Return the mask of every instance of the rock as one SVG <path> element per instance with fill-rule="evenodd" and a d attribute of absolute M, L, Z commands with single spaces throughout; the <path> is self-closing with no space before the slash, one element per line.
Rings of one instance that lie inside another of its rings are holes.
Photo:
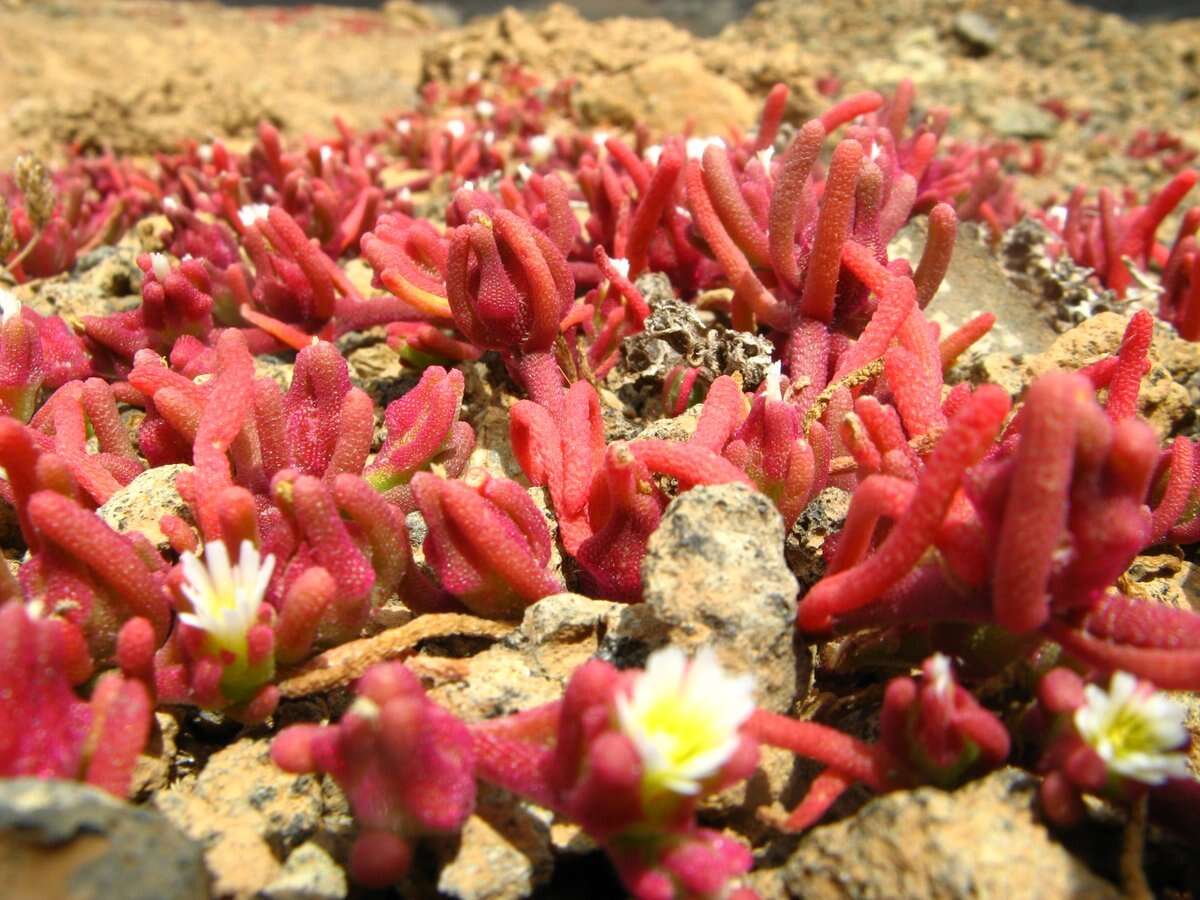
<path fill-rule="evenodd" d="M 1066 254 L 1052 255 L 1049 251 L 1050 242 L 1056 240 L 1044 224 L 1034 219 L 1024 218 L 1002 236 L 1000 247 L 1000 261 L 1010 280 L 1037 299 L 1037 303 L 1044 306 L 1053 327 L 1060 333 L 1081 323 L 1100 312 L 1118 309 L 1121 305 L 1114 293 L 1098 286 L 1092 278 L 1092 269 L 1077 264 Z M 1044 347 L 1029 348 L 1035 351 Z"/>
<path fill-rule="evenodd" d="M 991 115 L 991 125 L 1000 136 L 1030 139 L 1052 137 L 1061 123 L 1053 114 L 1032 103 L 1018 100 L 1011 100 L 997 105 Z"/>
<path fill-rule="evenodd" d="M 825 571 L 823 547 L 826 538 L 842 529 L 852 496 L 847 491 L 836 487 L 827 487 L 814 498 L 801 513 L 786 542 L 785 551 L 790 569 L 795 574 L 802 589 L 806 590 L 822 578 Z"/>
<path fill-rule="evenodd" d="M 153 810 L 130 806 L 91 786 L 70 782 L 20 778 L 0 780 L 0 870 L 3 874 L 4 897 L 73 900 L 119 897 L 129 900 L 208 900 L 209 890 L 200 847 Z"/>
<path fill-rule="evenodd" d="M 919 897 L 937 900 L 1081 897 L 1116 900 L 1121 894 L 1053 840 L 1037 814 L 1037 779 L 1024 772 L 1008 767 L 951 793 L 932 788 L 896 792 L 870 801 L 852 818 L 816 829 L 802 840 L 784 868 L 784 883 L 791 897 L 819 899 Z"/>
<path fill-rule="evenodd" d="M 469 658 L 467 675 L 430 688 L 430 696 L 459 716 L 471 721 L 504 715 L 558 699 L 569 676 L 575 669 L 598 651 L 602 636 L 616 625 L 618 618 L 627 607 L 613 602 L 593 599 L 570 593 L 562 593 L 543 598 L 527 609 L 518 628 L 495 645 Z"/>
<path fill-rule="evenodd" d="M 1026 361 L 1031 378 L 1055 369 L 1076 370 L 1118 351 L 1130 316 L 1110 312 L 1096 315 L 1059 337 L 1045 352 Z M 1175 382 L 1170 373 L 1159 361 L 1163 344 L 1179 340 L 1157 329 L 1150 348 L 1150 371 L 1143 377 L 1139 397 L 1139 414 L 1146 418 L 1162 439 L 1174 434 L 1178 426 L 1193 421 L 1195 414 L 1187 389 Z"/>
<path fill-rule="evenodd" d="M 437 888 L 439 892 L 461 900 L 517 900 L 531 895 L 536 887 L 549 878 L 552 867 L 548 814 L 524 803 L 515 802 L 511 796 L 493 788 L 485 787 L 480 790 L 475 811 L 466 822 L 452 854 L 447 859 L 438 877 Z"/>
<path fill-rule="evenodd" d="M 217 894 L 249 898 L 276 880 L 283 870 L 279 858 L 314 834 L 321 822 L 324 806 L 320 780 L 311 775 L 294 775 L 280 771 L 269 759 L 269 742 L 261 739 L 241 739 L 212 755 L 197 778 L 188 778 L 157 794 L 153 802 L 170 820 L 205 847 L 205 862 L 212 876 Z"/>
<path fill-rule="evenodd" d="M 662 643 L 672 643 L 692 653 L 704 645 L 712 646 L 722 663 L 734 672 L 751 672 L 757 680 L 757 700 L 762 707 L 781 712 L 791 708 L 796 690 L 796 657 L 794 643 L 797 584 L 784 559 L 782 519 L 767 497 L 746 487 L 732 484 L 694 488 L 672 500 L 651 539 L 643 562 L 644 612 L 624 611 L 613 635 L 614 640 L 630 639 L 658 623 Z"/>
<path fill-rule="evenodd" d="M 999 42 L 999 31 L 993 23 L 979 13 L 967 10 L 959 13 L 955 16 L 952 25 L 955 36 L 959 38 L 974 55 L 985 55 L 996 49 Z"/>
<path fill-rule="evenodd" d="M 370 395 L 379 409 L 385 409 L 389 403 L 402 396 L 417 384 L 417 379 L 410 370 L 405 370 L 397 353 L 383 341 L 352 349 L 346 356 L 353 384 Z"/>
<path fill-rule="evenodd" d="M 141 798 L 166 788 L 169 781 L 177 750 L 177 739 L 179 731 L 179 722 L 172 713 L 157 710 L 155 714 L 155 722 L 146 746 L 139 756 L 131 778 L 130 797 Z"/>
<path fill-rule="evenodd" d="M 422 48 L 422 82 L 433 80 L 458 84 L 480 76 L 498 78 L 514 65 L 549 76 L 549 82 L 569 76 L 585 79 L 625 71 L 656 55 L 683 51 L 695 43 L 690 33 L 661 19 L 608 18 L 598 22 L 589 22 L 573 7 L 557 3 L 538 13 L 525 14 L 511 8 L 491 17 L 478 19 L 460 30 L 431 37 Z"/>
<path fill-rule="evenodd" d="M 973 223 L 960 226 L 950 266 L 938 291 L 926 309 L 926 315 L 939 326 L 945 336 L 982 312 L 993 312 L 998 319 L 991 331 L 977 342 L 960 360 L 960 366 L 994 350 L 1008 354 L 1035 353 L 1048 347 L 1057 335 L 1049 323 L 1051 318 L 1039 304 L 1039 297 L 1010 282 L 1004 269 L 987 247 L 983 233 Z M 902 228 L 889 244 L 889 255 L 918 261 L 925 244 L 927 229 L 927 220 L 919 217 Z"/>
<path fill-rule="evenodd" d="M 261 891 L 262 900 L 341 900 L 348 895 L 348 887 L 346 875 L 324 848 L 313 841 L 307 841 L 290 853 L 278 877 Z"/>
<path fill-rule="evenodd" d="M 702 369 L 697 381 L 702 393 L 718 375 L 740 375 L 745 390 L 753 390 L 763 380 L 772 361 L 772 347 L 769 341 L 757 335 L 727 328 L 693 306 L 678 299 L 664 276 L 656 273 L 641 276 L 637 282 L 651 309 L 642 332 L 623 341 L 620 361 L 608 380 L 622 400 L 648 415 L 660 411 L 662 387 L 667 374 L 678 364 Z"/>
<path fill-rule="evenodd" d="M 139 532 L 161 551 L 169 550 L 170 542 L 159 526 L 160 517 L 167 514 L 175 515 L 194 525 L 190 508 L 180 495 L 175 480 L 180 472 L 190 470 L 191 466 L 184 464 L 172 464 L 147 469 L 111 496 L 97 511 L 99 517 L 118 532 Z"/>
<path fill-rule="evenodd" d="M 709 70 L 698 55 L 689 50 L 671 53 L 653 53 L 644 61 L 626 71 L 585 79 L 573 99 L 576 110 L 584 123 L 607 124 L 631 128 L 643 124 L 655 134 L 679 129 L 691 120 L 694 134 L 724 136 L 733 128 L 749 126 L 757 118 L 758 104 L 737 84 Z"/>

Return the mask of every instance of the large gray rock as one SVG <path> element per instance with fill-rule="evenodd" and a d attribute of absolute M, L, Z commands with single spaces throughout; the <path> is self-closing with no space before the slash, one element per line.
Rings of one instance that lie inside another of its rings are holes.
<path fill-rule="evenodd" d="M 86 900 L 121 897 L 125 900 L 206 900 L 210 895 L 200 847 L 151 809 L 130 806 L 91 786 L 70 782 L 22 778 L 0 780 L 0 895 L 9 898 L 43 898 L 47 900 Z"/>

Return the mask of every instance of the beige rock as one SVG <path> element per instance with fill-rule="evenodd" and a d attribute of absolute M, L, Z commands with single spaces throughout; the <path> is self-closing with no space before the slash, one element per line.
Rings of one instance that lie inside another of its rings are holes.
<path fill-rule="evenodd" d="M 616 622 L 624 607 L 620 604 L 563 593 L 544 598 L 527 609 L 519 627 L 497 644 L 471 657 L 467 676 L 431 687 L 430 696 L 456 714 L 468 720 L 479 720 L 504 715 L 558 699 L 570 674 L 598 651 L 602 637 Z"/>
<path fill-rule="evenodd" d="M 348 895 L 347 876 L 325 849 L 313 841 L 306 841 L 290 853 L 278 877 L 263 889 L 261 895 L 264 900 L 341 900 Z"/>
<path fill-rule="evenodd" d="M 662 640 L 691 651 L 710 644 L 724 665 L 734 672 L 751 672 L 757 680 L 757 698 L 761 706 L 777 711 L 788 711 L 795 697 L 797 667 L 794 641 L 797 583 L 784 560 L 782 518 L 766 496 L 738 484 L 698 487 L 677 497 L 669 505 L 658 528 L 650 538 L 642 569 L 645 614 L 660 623 Z M 623 616 L 614 637 L 630 633 L 640 616 Z"/>
<path fill-rule="evenodd" d="M 186 779 L 155 795 L 154 804 L 185 833 L 205 846 L 205 863 L 213 879 L 216 895 L 249 899 L 277 879 L 283 870 L 278 858 L 313 834 L 320 825 L 323 811 L 323 795 L 320 780 L 311 775 L 294 775 L 282 772 L 270 761 L 268 740 L 241 739 L 214 754 L 197 777 Z"/>
<path fill-rule="evenodd" d="M 186 464 L 171 464 L 148 469 L 111 496 L 97 511 L 102 520 L 119 532 L 139 532 L 161 551 L 167 550 L 171 544 L 159 526 L 159 520 L 163 515 L 172 514 L 192 523 L 191 509 L 179 494 L 175 480 L 178 473 L 192 469 Z"/>
<path fill-rule="evenodd" d="M 803 839 L 784 868 L 784 883 L 791 897 L 817 899 L 918 897 L 939 900 L 1031 898 L 1087 897 L 1102 900 L 1121 896 L 1114 887 L 1090 871 L 1052 838 L 1036 812 L 1037 779 L 1019 770 L 1008 767 L 951 793 L 928 787 L 875 798 L 849 819 L 816 829 Z"/>
<path fill-rule="evenodd" d="M 544 816 L 500 791 L 484 788 L 479 794 L 475 811 L 466 822 L 454 853 L 446 861 L 439 875 L 437 885 L 439 892 L 463 900 L 515 900 L 530 896 L 536 887 L 549 877 L 552 866 L 549 826 Z"/>
<path fill-rule="evenodd" d="M 652 133 L 663 133 L 679 129 L 691 120 L 696 134 L 726 136 L 732 128 L 747 128 L 754 122 L 759 110 L 758 104 L 737 84 L 709 70 L 698 55 L 689 51 L 652 54 L 642 63 L 626 71 L 585 79 L 574 99 L 577 110 L 585 122 L 616 125 L 630 128 L 640 124 L 648 126 Z"/>
<path fill-rule="evenodd" d="M 790 568 L 797 578 L 801 587 L 806 589 L 820 580 L 825 571 L 823 546 L 827 537 L 839 531 L 843 525 L 849 508 L 851 496 L 847 491 L 836 487 L 828 487 L 818 494 L 801 513 L 786 542 L 785 551 Z"/>

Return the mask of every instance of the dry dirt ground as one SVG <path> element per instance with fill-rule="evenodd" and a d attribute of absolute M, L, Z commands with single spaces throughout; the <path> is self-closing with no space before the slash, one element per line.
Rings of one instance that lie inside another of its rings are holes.
<path fill-rule="evenodd" d="M 0 54 L 6 74 L 0 81 L 0 164 L 22 149 L 52 150 L 67 143 L 142 155 L 173 147 L 181 137 L 245 137 L 264 116 L 293 134 L 328 131 L 334 114 L 359 127 L 376 123 L 384 113 L 414 102 L 419 84 L 430 78 L 459 80 L 516 62 L 552 78 L 575 76 L 579 117 L 598 126 L 646 123 L 653 129 L 679 128 L 690 118 L 699 131 L 750 125 L 762 94 L 778 79 L 793 86 L 793 115 L 798 118 L 828 105 L 817 86 L 836 80 L 843 92 L 867 88 L 890 89 L 902 76 L 914 79 L 922 103 L 950 107 L 953 133 L 1042 140 L 1050 164 L 1046 174 L 1026 187 L 1037 199 L 1078 181 L 1146 187 L 1164 181 L 1163 155 L 1131 160 L 1124 151 L 1138 129 L 1169 130 L 1190 147 L 1200 147 L 1200 18 L 1143 26 L 1058 1 L 1018 0 L 1001 5 L 980 0 L 865 0 L 861 2 L 768 0 L 714 38 L 701 39 L 662 20 L 613 19 L 592 24 L 561 5 L 531 17 L 511 12 L 448 30 L 418 5 L 392 1 L 380 12 L 324 7 L 230 9 L 206 2 L 121 2 L 117 0 L 3 1 L 0 5 Z"/>

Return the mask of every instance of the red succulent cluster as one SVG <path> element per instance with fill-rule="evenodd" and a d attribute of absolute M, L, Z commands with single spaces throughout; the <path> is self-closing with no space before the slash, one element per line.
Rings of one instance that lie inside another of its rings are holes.
<path fill-rule="evenodd" d="M 1127 597 L 1112 587 L 1138 553 L 1159 543 L 1200 540 L 1200 455 L 1183 435 L 1164 448 L 1136 411 L 1155 323 L 1146 311 L 1133 315 L 1119 352 L 1078 372 L 1042 375 L 1017 408 L 998 386 L 946 385 L 951 364 L 996 322 L 985 312 L 945 336 L 925 313 L 949 267 L 960 220 L 979 219 L 998 233 L 1021 213 L 1008 170 L 1044 164 L 1037 150 L 951 141 L 944 110 L 916 116 L 912 84 L 850 96 L 785 136 L 786 87 L 771 90 L 756 133 L 715 138 L 546 132 L 550 112 L 566 114 L 569 85 L 543 92 L 515 70 L 500 85 L 428 86 L 421 107 L 369 132 L 339 124 L 336 137 L 290 149 L 268 124 L 245 155 L 214 142 L 162 155 L 155 178 L 117 161 L 73 159 L 53 176 L 31 165 L 0 187 L 16 233 L 4 265 L 17 282 L 58 272 L 153 208 L 170 222 L 167 252 L 139 256 L 141 305 L 71 325 L 0 296 L 0 496 L 12 506 L 28 555 L 15 577 L 0 567 L 0 692 L 19 699 L 0 710 L 0 773 L 81 777 L 123 793 L 156 702 L 193 704 L 253 723 L 275 712 L 279 671 L 371 630 L 384 603 L 398 598 L 415 614 L 456 609 L 514 620 L 533 602 L 569 587 L 614 601 L 639 602 L 647 544 L 672 497 L 699 484 L 744 483 L 772 499 L 789 531 L 826 486 L 852 492 L 844 527 L 825 543 L 825 574 L 800 597 L 797 628 L 806 637 L 854 633 L 842 661 L 865 647 L 921 647 L 885 689 L 878 742 L 866 743 L 819 724 L 747 707 L 701 766 L 673 741 L 675 695 L 643 696 L 656 677 L 711 677 L 707 656 L 623 672 L 594 659 L 573 673 L 561 701 L 470 726 L 436 705 L 400 662 L 369 670 L 339 724 L 286 729 L 272 751 L 284 769 L 330 773 L 345 790 L 362 828 L 350 859 L 356 879 L 386 885 L 408 870 L 415 839 L 458 831 L 472 810 L 477 779 L 514 792 L 582 825 L 610 855 L 631 893 L 643 898 L 742 896 L 749 849 L 697 823 L 699 799 L 753 773 L 760 743 L 788 749 L 825 767 L 784 827 L 807 828 L 854 782 L 882 791 L 928 783 L 952 787 L 1009 757 L 1008 730 L 968 689 L 973 679 L 1020 661 L 1066 660 L 1084 675 L 1048 674 L 1025 722 L 1038 733 L 1047 811 L 1066 822 L 1084 792 L 1133 799 L 1115 764 L 1099 768 L 1081 679 L 1126 672 L 1165 688 L 1200 688 L 1200 616 Z M 678 295 L 769 339 L 779 357 L 759 386 L 683 361 L 663 379 L 664 406 L 678 415 L 709 386 L 690 438 L 608 440 L 606 378 L 651 312 L 641 275 L 662 272 Z M 1136 268 L 1162 270 L 1162 314 L 1187 339 L 1200 335 L 1200 264 L 1192 209 L 1170 248 L 1154 236 L 1197 179 L 1184 170 L 1143 206 L 1103 190 L 1093 211 L 1078 190 L 1055 227 L 1060 247 L 1123 296 Z M 509 408 L 509 443 L 528 484 L 545 490 L 548 514 L 523 483 L 478 468 L 462 362 L 483 373 L 498 358 L 525 396 Z M 111 529 L 95 511 L 147 470 L 173 464 L 185 514 L 161 516 L 162 543 Z M 376 326 L 417 383 L 380 413 L 334 342 Z M 918 261 L 891 257 L 890 240 L 918 214 L 927 214 L 927 240 Z M 377 294 L 355 286 L 340 261 L 361 250 Z M 423 217 L 421 193 L 449 185 L 444 223 Z M 266 353 L 294 359 L 287 389 L 258 369 Z M 408 517 L 422 525 L 424 567 L 413 561 Z M 555 542 L 571 563 L 555 570 Z"/>

